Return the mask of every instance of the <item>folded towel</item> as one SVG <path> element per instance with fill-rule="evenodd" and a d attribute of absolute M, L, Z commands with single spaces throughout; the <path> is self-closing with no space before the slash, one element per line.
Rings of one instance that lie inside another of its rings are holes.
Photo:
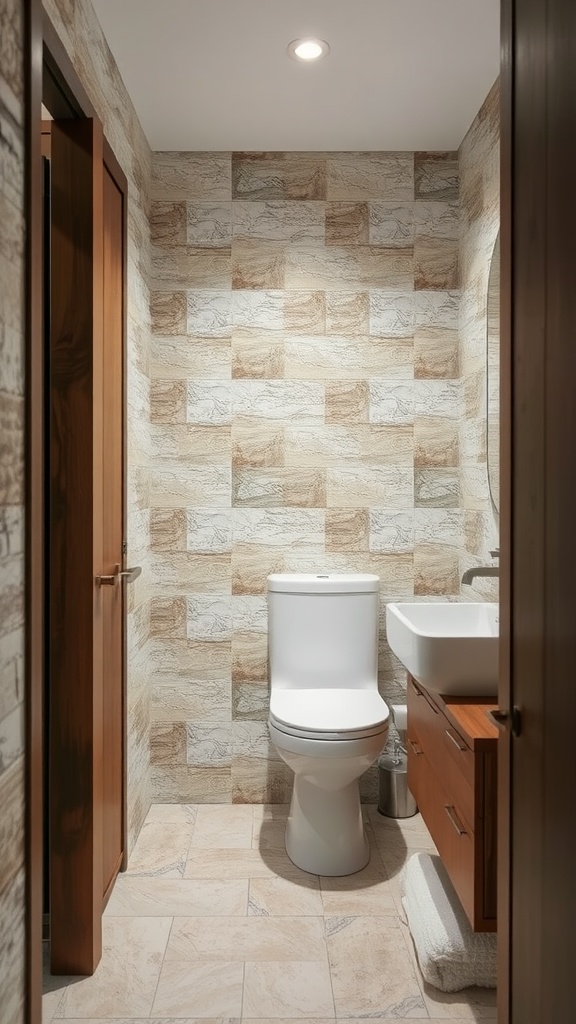
<path fill-rule="evenodd" d="M 424 980 L 444 992 L 454 992 L 470 986 L 495 988 L 497 980 L 497 942 L 495 933 L 478 933 L 473 931 L 440 858 L 431 854 L 416 853 L 407 861 L 402 878 L 402 901 L 416 950 L 419 964 Z"/>

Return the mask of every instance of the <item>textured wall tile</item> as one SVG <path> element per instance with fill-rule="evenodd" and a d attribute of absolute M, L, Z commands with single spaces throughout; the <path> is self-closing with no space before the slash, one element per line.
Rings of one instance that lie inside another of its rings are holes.
<path fill-rule="evenodd" d="M 459 419 L 462 411 L 462 395 L 461 382 L 457 380 L 417 380 L 414 384 L 414 399 L 416 416 L 443 416 L 448 418 Z"/>
<path fill-rule="evenodd" d="M 232 643 L 232 680 L 233 684 L 240 682 L 265 682 L 268 676 L 267 637 L 265 633 L 234 629 Z"/>
<path fill-rule="evenodd" d="M 355 509 L 329 509 L 326 513 L 326 551 L 347 551 L 351 552 L 360 551 L 367 551 L 369 547 L 369 515 L 367 509 Z"/>
<path fill-rule="evenodd" d="M 459 178 L 458 153 L 441 153 L 419 152 L 414 155 L 414 198 L 418 200 L 439 200 L 453 202 L 457 202 L 459 197 Z"/>
<path fill-rule="evenodd" d="M 232 464 L 234 470 L 249 467 L 255 468 L 272 467 L 282 467 L 284 463 L 284 431 L 282 423 L 277 424 L 272 421 L 244 418 L 233 422 L 232 429 Z"/>
<path fill-rule="evenodd" d="M 212 378 L 221 379 L 231 376 L 232 357 L 231 352 L 231 341 L 227 338 L 171 337 L 152 337 L 150 351 L 151 356 L 150 373 L 152 378 L 158 380 L 187 380 L 191 378 L 207 380 Z"/>
<path fill-rule="evenodd" d="M 320 470 L 311 470 L 285 469 L 235 469 L 233 473 L 233 505 L 239 507 L 324 507 L 326 503 L 326 473 Z"/>
<path fill-rule="evenodd" d="M 309 421 L 322 420 L 324 416 L 324 387 L 321 383 L 281 380 L 260 381 L 238 380 L 233 383 L 233 418 L 254 418 L 290 420 Z"/>
<path fill-rule="evenodd" d="M 173 638 L 186 638 L 187 607 L 185 598 L 156 598 L 151 601 L 150 624 L 150 633 L 152 637 Z"/>
<path fill-rule="evenodd" d="M 227 424 L 231 423 L 232 407 L 232 384 L 228 381 L 204 381 L 200 382 L 189 381 L 187 389 L 187 402 L 186 419 L 188 423 L 199 424 Z"/>
<path fill-rule="evenodd" d="M 189 202 L 187 206 L 186 219 L 186 235 L 185 240 L 188 245 L 205 248 L 226 248 L 231 245 L 232 237 L 232 203 L 201 203 Z"/>
<path fill-rule="evenodd" d="M 341 290 L 346 287 L 360 289 L 364 287 L 406 289 L 413 284 L 413 261 L 412 250 L 398 249 L 364 245 L 331 245 L 324 249 L 290 246 L 286 252 L 285 284 L 288 289 L 310 289 Z"/>
<path fill-rule="evenodd" d="M 394 509 L 381 509 L 375 508 L 370 510 L 369 517 L 369 551 L 390 553 L 395 552 L 412 552 L 414 548 L 414 513 L 410 511 L 398 511 Z"/>
<path fill-rule="evenodd" d="M 321 468 L 339 465 L 349 460 L 362 460 L 374 463 L 392 463 L 412 465 L 414 448 L 412 428 L 408 426 L 368 425 L 355 425 L 341 426 L 334 424 L 326 424 L 322 426 L 311 425 L 287 426 L 284 433 L 285 465 L 303 465 Z"/>
<path fill-rule="evenodd" d="M 459 312 L 460 306 L 459 295 L 458 291 L 416 291 L 413 296 L 414 318 L 414 325 L 416 329 L 424 327 L 435 327 L 457 330 L 459 323 Z"/>
<path fill-rule="evenodd" d="M 269 716 L 269 684 L 237 681 L 232 684 L 232 719 L 238 721 L 244 720 L 249 721 L 267 721 Z"/>
<path fill-rule="evenodd" d="M 5 718 L 11 711 L 23 701 L 24 697 L 24 631 L 23 624 L 13 632 L 0 634 L 0 720 Z"/>
<path fill-rule="evenodd" d="M 341 154 L 328 158 L 327 175 L 327 199 L 332 200 L 355 201 L 367 200 L 408 201 L 413 200 L 413 158 L 411 154 L 384 154 Z"/>
<path fill-rule="evenodd" d="M 370 331 L 370 312 L 369 293 L 365 291 L 356 292 L 352 291 L 331 291 L 326 293 L 326 333 L 330 335 L 368 335 Z"/>
<path fill-rule="evenodd" d="M 216 291 L 204 289 L 194 289 L 187 292 L 187 333 L 193 337 L 216 338 L 222 338 L 231 337 L 233 324 L 232 305 L 232 296 L 230 291 Z"/>
<path fill-rule="evenodd" d="M 192 641 L 215 642 L 230 641 L 232 633 L 232 612 L 231 599 L 224 596 L 212 597 L 194 595 L 187 598 L 187 638 Z"/>
<path fill-rule="evenodd" d="M 414 401 L 414 386 L 412 382 L 408 382 L 393 380 L 378 380 L 370 380 L 369 389 L 369 418 L 371 423 L 394 424 L 413 424 L 415 408 Z"/>
<path fill-rule="evenodd" d="M 150 764 L 156 765 L 186 764 L 186 725 L 181 722 L 170 723 L 166 722 L 159 723 L 152 721 L 150 733 Z"/>
<path fill-rule="evenodd" d="M 372 290 L 370 294 L 370 314 L 369 318 L 370 334 L 374 336 L 402 338 L 410 338 L 414 337 L 415 320 L 413 291 L 398 292 L 383 290 Z"/>
<path fill-rule="evenodd" d="M 369 241 L 369 209 L 367 203 L 328 202 L 326 206 L 326 216 L 325 237 L 327 245 L 352 245 L 356 244 L 367 245 Z"/>
<path fill-rule="evenodd" d="M 461 475 L 456 468 L 439 468 L 427 469 L 421 468 L 414 471 L 414 489 L 415 493 L 414 500 L 416 507 L 440 508 L 458 508 L 460 501 L 460 485 Z"/>
<path fill-rule="evenodd" d="M 285 330 L 297 334 L 313 335 L 324 334 L 326 330 L 328 296 L 322 291 L 309 291 L 304 290 L 295 292 L 285 291 L 283 298 L 283 326 Z"/>
<path fill-rule="evenodd" d="M 174 508 L 187 507 L 193 505 L 215 507 L 225 507 L 231 505 L 231 470 L 226 466 L 189 466 L 182 464 L 176 466 L 162 465 L 154 467 L 150 474 L 150 489 L 154 497 L 155 507 Z"/>
<path fill-rule="evenodd" d="M 23 397 L 4 394 L 0 394 L 0 505 L 22 505 L 24 500 L 24 401 Z"/>
<path fill-rule="evenodd" d="M 154 638 L 150 651 L 152 668 L 156 675 L 168 676 L 171 680 L 194 681 L 212 680 L 230 683 L 231 673 L 231 645 L 229 641 L 217 642 L 187 641 L 181 637 L 159 636 Z"/>
<path fill-rule="evenodd" d="M 178 803 L 196 803 L 207 804 L 232 802 L 231 767 L 221 766 L 202 768 L 186 765 L 164 765 L 151 767 L 151 783 L 155 802 Z"/>
<path fill-rule="evenodd" d="M 187 298 L 185 291 L 152 291 L 150 301 L 152 328 L 153 332 L 160 335 L 184 335 L 186 331 Z"/>
<path fill-rule="evenodd" d="M 233 241 L 232 252 L 232 289 L 283 289 L 285 280 L 285 250 L 281 244 L 267 240 L 238 238 Z"/>
<path fill-rule="evenodd" d="M 436 378 L 456 378 L 458 374 L 459 363 L 458 346 L 458 331 L 432 327 L 422 327 L 415 330 L 414 339 L 414 376 L 419 379 Z"/>
<path fill-rule="evenodd" d="M 24 708 L 22 704 L 16 707 L 4 718 L 0 722 L 0 775 L 12 766 L 20 761 L 24 753 Z"/>
<path fill-rule="evenodd" d="M 242 290 L 236 291 L 230 296 L 233 324 L 236 331 L 256 331 L 260 332 L 282 331 L 284 327 L 284 295 L 281 289 L 259 291 L 249 291 Z"/>
<path fill-rule="evenodd" d="M 151 285 L 154 289 L 172 291 L 179 288 L 200 289 L 224 289 L 230 286 L 232 277 L 231 251 L 226 248 L 202 248 L 175 244 L 170 246 L 153 245 L 152 252 Z"/>
<path fill-rule="evenodd" d="M 232 552 L 232 514 L 230 510 L 197 508 L 188 510 L 187 515 L 186 544 L 188 550 L 208 554 L 219 554 Z"/>
<path fill-rule="evenodd" d="M 153 551 L 187 551 L 187 518 L 185 509 L 160 509 L 152 508 L 150 512 L 150 543 Z"/>
<path fill-rule="evenodd" d="M 168 596 L 190 592 L 205 594 L 229 593 L 231 584 L 231 563 L 230 554 L 203 554 L 176 552 L 162 552 L 161 554 L 153 553 L 150 559 L 150 573 L 155 582 L 155 593 L 159 596 Z"/>
<path fill-rule="evenodd" d="M 185 245 L 187 241 L 187 222 L 186 203 L 162 202 L 152 202 L 150 217 L 150 229 L 152 242 L 159 246 Z"/>
<path fill-rule="evenodd" d="M 458 240 L 422 236 L 418 236 L 415 241 L 414 252 L 414 288 L 420 290 L 435 289 L 441 291 L 457 288 L 459 283 Z"/>
<path fill-rule="evenodd" d="M 187 394 L 185 381 L 157 380 L 152 380 L 150 386 L 150 418 L 152 423 L 182 423 L 186 422 Z"/>
<path fill-rule="evenodd" d="M 229 201 L 231 197 L 231 160 L 227 154 L 212 154 L 169 152 L 155 152 L 153 160 L 152 189 L 152 199 L 194 201 Z"/>
<path fill-rule="evenodd" d="M 2 1012 L 4 1024 L 21 1024 L 25 1019 L 26 966 L 24 953 L 26 942 L 26 932 L 25 909 L 26 887 L 25 873 L 22 868 L 6 888 L 2 889 L 2 913 L 0 917 L 0 961 L 3 973 L 2 997 L 3 1003 Z"/>
<path fill-rule="evenodd" d="M 232 726 L 189 722 L 187 726 L 187 739 L 186 756 L 188 765 L 200 767 L 227 767 L 232 765 Z"/>
<path fill-rule="evenodd" d="M 414 423 L 414 466 L 419 467 L 457 467 L 459 458 L 459 436 L 458 421 L 439 416 L 417 416 Z"/>
<path fill-rule="evenodd" d="M 181 460 L 190 463 L 200 463 L 229 465 L 231 446 L 230 426 L 195 424 L 167 424 L 159 425 L 153 424 L 151 431 L 151 449 L 153 457 L 159 460 Z"/>
<path fill-rule="evenodd" d="M 412 248 L 414 239 L 414 215 L 412 203 L 400 206 L 396 203 L 374 201 L 369 204 L 369 241 L 371 245 L 381 245 L 388 247 Z"/>
<path fill-rule="evenodd" d="M 429 543 L 416 545 L 414 556 L 414 595 L 433 596 L 445 596 L 458 594 L 460 589 L 460 580 L 459 557 L 458 549 L 440 544 Z"/>
<path fill-rule="evenodd" d="M 405 508 L 413 505 L 413 467 L 393 466 L 362 466 L 358 465 L 347 468 L 329 468 L 327 472 L 327 504 L 331 507 L 346 507 L 362 505 L 364 507 L 381 506 Z"/>
<path fill-rule="evenodd" d="M 319 154 L 307 156 L 303 158 L 299 155 L 271 153 L 254 154 L 234 153 L 232 159 L 232 178 L 233 198 L 237 200 L 322 200 L 326 198 L 326 182 L 325 159 Z"/>
<path fill-rule="evenodd" d="M 276 201 L 274 202 L 237 202 L 233 204 L 233 234 L 235 239 L 262 239 L 278 242 L 298 242 L 324 244 L 325 230 L 324 203 L 315 202 L 294 202 Z"/>
<path fill-rule="evenodd" d="M 328 382 L 325 387 L 325 414 L 326 422 L 341 423 L 366 423 L 369 418 L 370 386 L 367 381 L 352 381 L 348 382 Z"/>
<path fill-rule="evenodd" d="M 24 807 L 25 803 L 24 784 L 24 759 L 21 758 L 0 774 L 0 803 L 3 809 L 0 819 L 0 893 L 4 894 L 13 883 L 23 865 L 24 855 Z"/>
<path fill-rule="evenodd" d="M 282 762 L 265 761 L 259 758 L 252 758 L 241 754 L 234 757 L 231 773 L 232 779 L 232 803 L 257 803 L 286 804 L 290 801 L 293 785 L 293 772 Z"/>
<path fill-rule="evenodd" d="M 232 338 L 232 378 L 262 378 L 266 379 L 283 378 L 285 375 L 283 342 L 281 338 L 253 337 L 238 336 Z"/>
<path fill-rule="evenodd" d="M 210 721 L 223 722 L 231 719 L 231 683 L 227 680 L 180 680 L 178 676 L 174 676 L 174 682 L 165 682 L 165 678 L 170 678 L 170 674 L 157 672 L 151 689 L 151 718 L 153 722 L 169 722 Z"/>

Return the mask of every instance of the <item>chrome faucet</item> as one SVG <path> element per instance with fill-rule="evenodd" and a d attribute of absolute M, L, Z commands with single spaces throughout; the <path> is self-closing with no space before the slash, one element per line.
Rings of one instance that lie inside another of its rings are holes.
<path fill-rule="evenodd" d="M 470 585 L 476 577 L 499 577 L 499 566 L 472 567 L 464 572 L 461 580 L 462 584 L 466 584 Z M 496 549 L 490 552 L 492 557 L 499 557 L 499 549 Z"/>

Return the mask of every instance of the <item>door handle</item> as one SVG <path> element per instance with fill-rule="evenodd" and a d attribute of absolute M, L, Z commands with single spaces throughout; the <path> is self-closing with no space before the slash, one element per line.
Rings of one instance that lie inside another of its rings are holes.
<path fill-rule="evenodd" d="M 463 826 L 458 817 L 453 806 L 451 805 L 444 805 L 444 808 L 455 830 L 459 836 L 467 835 L 467 831 Z"/>
<path fill-rule="evenodd" d="M 110 575 L 100 575 L 96 576 L 96 584 L 99 586 L 115 586 L 123 581 L 130 583 L 140 576 L 142 571 L 141 565 L 122 570 L 120 564 L 117 564 L 114 574 Z"/>
<path fill-rule="evenodd" d="M 499 709 L 493 711 L 487 712 L 489 719 L 496 725 L 499 730 L 511 732 L 516 737 L 520 736 L 522 723 L 520 711 L 517 707 L 513 707 L 510 711 L 503 711 Z"/>

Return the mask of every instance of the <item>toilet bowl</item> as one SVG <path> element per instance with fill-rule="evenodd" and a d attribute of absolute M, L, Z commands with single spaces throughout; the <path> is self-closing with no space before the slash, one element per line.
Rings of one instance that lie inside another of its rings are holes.
<path fill-rule="evenodd" d="M 268 578 L 270 689 L 269 735 L 283 761 L 295 772 L 294 784 L 286 833 L 286 851 L 293 862 L 304 870 L 325 876 L 346 875 L 362 869 L 369 861 L 369 848 L 363 826 L 358 781 L 361 774 L 375 761 L 385 744 L 388 731 L 388 709 L 377 688 L 379 577 L 369 574 L 274 574 Z"/>

